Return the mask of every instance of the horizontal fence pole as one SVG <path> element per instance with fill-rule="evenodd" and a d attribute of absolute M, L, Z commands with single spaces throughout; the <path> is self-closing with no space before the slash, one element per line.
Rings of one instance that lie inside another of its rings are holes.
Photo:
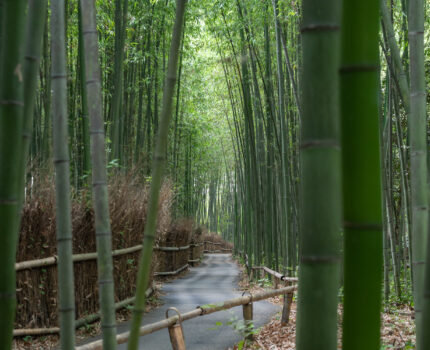
<path fill-rule="evenodd" d="M 204 241 L 204 243 L 218 245 L 222 245 L 222 243 L 212 242 L 208 241 Z"/>
<path fill-rule="evenodd" d="M 175 275 L 184 270 L 190 265 L 186 264 L 185 265 L 174 271 L 166 272 L 154 272 L 154 276 L 162 276 Z"/>
<path fill-rule="evenodd" d="M 58 256 L 56 256 L 46 258 L 19 262 L 15 264 L 15 270 L 18 271 L 35 268 L 40 268 L 48 266 L 57 265 Z M 136 252 L 142 250 L 142 245 L 137 245 L 132 247 L 122 249 L 112 250 L 112 257 L 120 256 Z M 72 255 L 73 262 L 77 262 L 88 261 L 97 259 L 97 252 L 76 254 Z M 187 246 L 177 247 L 154 247 L 154 250 L 169 251 L 178 251 L 190 249 L 190 245 Z"/>
<path fill-rule="evenodd" d="M 291 287 L 287 287 L 245 296 L 232 299 L 220 303 L 208 305 L 199 306 L 194 310 L 188 312 L 181 315 L 183 321 L 195 318 L 199 316 L 205 315 L 225 310 L 252 302 L 267 299 L 272 297 L 289 293 L 295 291 L 297 287 L 292 285 Z M 141 327 L 139 333 L 140 337 L 171 326 L 179 320 L 179 316 L 176 315 L 161 321 Z M 77 347 L 76 350 L 102 350 L 102 339 L 94 342 Z M 117 335 L 117 344 L 127 343 L 131 332 L 126 332 L 121 334 Z"/>
<path fill-rule="evenodd" d="M 268 268 L 264 266 L 253 266 L 252 269 L 257 270 L 263 270 L 269 274 L 283 281 L 295 282 L 299 281 L 297 277 L 288 277 Z"/>
<path fill-rule="evenodd" d="M 186 245 L 188 246 L 178 247 L 154 247 L 154 250 L 165 251 L 179 251 L 186 250 L 190 248 L 190 245 Z"/>
<path fill-rule="evenodd" d="M 61 331 L 59 327 L 54 327 L 50 328 L 43 328 L 21 329 L 16 329 L 12 332 L 14 337 L 18 337 L 36 335 L 42 335 L 57 334 Z M 101 317 L 100 313 L 96 313 L 94 314 L 88 315 L 80 319 L 75 321 L 75 327 L 78 328 L 96 321 Z M 130 304 L 134 303 L 135 297 L 131 297 L 119 302 L 114 305 L 116 311 L 123 308 Z M 150 286 L 145 293 L 147 298 L 154 293 L 154 288 Z"/>

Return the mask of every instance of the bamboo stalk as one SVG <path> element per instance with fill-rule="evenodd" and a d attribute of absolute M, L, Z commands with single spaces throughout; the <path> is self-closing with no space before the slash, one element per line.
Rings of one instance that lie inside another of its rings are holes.
<path fill-rule="evenodd" d="M 73 349 L 75 344 L 75 333 L 73 325 L 75 318 L 75 301 L 72 250 L 72 228 L 70 182 L 70 163 L 68 142 L 65 142 L 68 138 L 67 80 L 66 63 L 65 12 L 65 4 L 64 0 L 50 2 L 51 8 L 51 62 L 52 110 L 53 158 L 55 171 L 56 235 L 57 241 L 58 263 L 57 273 L 58 277 L 59 303 L 60 344 L 62 349 Z"/>
<path fill-rule="evenodd" d="M 0 343 L 3 349 L 11 349 L 12 334 L 16 305 L 16 276 L 14 266 L 18 234 L 19 195 L 23 189 L 19 187 L 19 167 L 22 155 L 22 139 L 23 111 L 24 107 L 23 92 L 22 56 L 20 50 L 24 37 L 25 1 L 21 0 L 2 1 L 1 20 L 2 27 L 1 34 L 0 73 L 1 78 L 0 85 L 0 226 L 0 264 L 1 268 L 0 289 Z"/>
<path fill-rule="evenodd" d="M 427 125 L 426 80 L 424 35 L 425 25 L 425 5 L 423 0 L 410 0 L 409 5 L 408 19 L 409 27 L 410 86 L 410 115 L 408 119 L 410 152 L 410 161 L 411 167 L 410 171 L 412 222 L 412 257 L 413 289 L 416 331 L 416 350 L 430 349 L 430 337 L 427 333 L 429 324 L 422 324 L 422 314 L 424 297 L 428 298 L 428 291 L 425 291 L 425 272 L 429 271 L 425 265 L 428 233 L 429 214 L 428 209 L 428 189 L 427 185 L 428 175 L 427 157 L 428 147 Z M 426 341 L 426 346 L 423 346 L 423 341 Z"/>
<path fill-rule="evenodd" d="M 95 222 L 95 231 L 98 256 L 97 260 L 99 293 L 102 318 L 102 333 L 105 350 L 115 350 L 116 323 L 114 305 L 114 290 L 112 248 L 112 239 L 110 221 L 107 181 L 106 154 L 105 131 L 104 127 L 102 97 L 101 76 L 98 46 L 98 34 L 97 30 L 95 0 L 81 0 L 82 32 L 83 30 L 86 77 L 88 107 L 90 118 L 90 132 L 92 168 L 92 187 Z"/>
<path fill-rule="evenodd" d="M 148 207 L 147 220 L 145 227 L 143 240 L 144 244 L 139 266 L 136 295 L 136 300 L 133 317 L 131 325 L 131 335 L 128 349 L 133 350 L 137 350 L 139 330 L 146 301 L 145 292 L 149 279 L 151 261 L 153 250 L 153 246 L 156 230 L 160 192 L 163 180 L 166 163 L 167 146 L 169 126 L 171 120 L 174 89 L 176 84 L 178 63 L 179 50 L 183 31 L 186 5 L 186 0 L 176 0 L 176 13 L 172 36 L 167 73 L 164 88 L 161 120 L 158 130 L 157 139 L 153 157 L 153 167 L 151 188 Z"/>
<path fill-rule="evenodd" d="M 380 349 L 380 327 L 382 264 L 382 231 L 381 186 L 379 147 L 378 96 L 380 67 L 378 40 L 379 24 L 379 1 L 365 0 L 360 1 L 346 0 L 343 4 L 340 81 L 342 126 L 343 198 L 344 242 L 344 289 L 343 340 L 343 349 Z M 367 141 L 363 143 L 363 136 Z"/>
<path fill-rule="evenodd" d="M 298 350 L 335 349 L 337 344 L 337 316 L 341 253 L 341 172 L 339 93 L 339 75 L 340 24 L 342 2 L 338 0 L 303 0 L 303 20 L 301 26 L 302 53 L 301 86 L 301 98 L 302 108 L 300 134 L 300 188 L 298 202 L 300 203 L 299 284 L 297 308 L 297 323 L 296 346 Z"/>
<path fill-rule="evenodd" d="M 272 290 L 231 299 L 222 302 L 199 306 L 194 310 L 182 314 L 182 322 L 188 320 L 201 316 L 206 315 L 225 310 L 235 307 L 266 299 L 280 295 L 287 294 L 295 291 L 298 287 L 292 286 L 279 289 Z M 173 325 L 179 320 L 179 316 L 176 315 L 161 321 L 140 327 L 139 331 L 139 335 L 142 336 L 150 334 Z M 99 340 L 94 342 L 77 347 L 75 350 L 102 350 L 102 341 Z M 117 341 L 119 345 L 127 342 L 130 336 L 130 331 L 117 335 Z"/>

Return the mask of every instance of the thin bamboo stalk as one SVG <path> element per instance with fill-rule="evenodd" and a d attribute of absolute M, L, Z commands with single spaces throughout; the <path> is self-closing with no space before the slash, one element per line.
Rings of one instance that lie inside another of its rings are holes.
<path fill-rule="evenodd" d="M 178 58 L 184 23 L 186 0 L 177 0 L 176 5 L 176 14 L 171 43 L 166 81 L 164 88 L 162 112 L 161 113 L 161 122 L 158 128 L 158 135 L 153 160 L 152 182 L 148 208 L 147 220 L 144 233 L 144 244 L 139 267 L 136 296 L 136 300 L 131 328 L 130 341 L 128 345 L 128 350 L 137 350 L 138 344 L 138 338 L 140 325 L 146 302 L 145 292 L 149 280 L 150 266 L 156 229 L 160 191 L 162 185 L 164 174 L 166 159 L 168 135 L 170 121 L 172 114 L 172 109 L 174 90 L 176 83 L 178 68 Z"/>
<path fill-rule="evenodd" d="M 1 268 L 0 289 L 0 343 L 3 349 L 11 349 L 13 325 L 16 306 L 16 274 L 14 268 L 16 249 L 18 239 L 19 197 L 24 188 L 20 188 L 19 173 L 22 154 L 22 132 L 24 103 L 23 96 L 23 78 L 21 49 L 24 37 L 25 1 L 21 0 L 4 0 L 1 12 L 2 17 L 1 22 L 0 83 L 0 233 L 0 264 Z"/>
<path fill-rule="evenodd" d="M 409 29 L 410 79 L 410 116 L 408 120 L 411 164 L 411 197 L 412 225 L 412 244 L 413 288 L 415 315 L 417 350 L 429 349 L 421 345 L 423 340 L 428 338 L 427 343 L 430 347 L 430 336 L 422 333 L 428 333 L 428 328 L 423 328 L 422 317 L 423 302 L 425 294 L 425 272 L 429 272 L 429 266 L 425 266 L 429 221 L 428 202 L 429 196 L 427 184 L 428 177 L 427 158 L 428 147 L 426 109 L 426 87 L 424 41 L 424 33 L 425 27 L 424 20 L 425 8 L 423 0 L 410 0 L 408 17 Z M 427 304 L 428 312 L 430 308 Z"/>
<path fill-rule="evenodd" d="M 66 53 L 65 28 L 65 0 L 51 1 L 51 67 L 51 84 L 53 91 L 52 99 L 53 135 L 53 160 L 55 168 L 56 224 L 58 260 L 58 266 L 57 273 L 58 277 L 59 297 L 60 339 L 61 348 L 65 350 L 74 348 L 75 340 L 75 330 L 73 326 L 75 318 L 75 309 L 74 286 L 72 252 L 72 228 L 70 186 L 70 163 L 68 141 L 68 125 L 67 92 Z"/>
<path fill-rule="evenodd" d="M 90 130 L 91 146 L 93 198 L 95 217 L 95 226 L 98 257 L 98 277 L 102 322 L 103 343 L 106 350 L 116 350 L 116 324 L 114 304 L 114 289 L 111 232 L 109 213 L 106 161 L 105 135 L 102 106 L 101 76 L 98 47 L 95 0 L 81 0 L 82 31 L 83 29 L 85 59 L 88 108 L 90 117 Z"/>
<path fill-rule="evenodd" d="M 38 78 L 38 73 L 42 48 L 42 40 L 44 32 L 47 9 L 47 0 L 29 0 L 26 32 L 26 36 L 24 64 L 24 99 L 25 101 L 23 115 L 22 142 L 22 158 L 20 164 L 19 182 L 21 190 L 19 204 L 21 208 L 24 199 L 25 177 L 31 138 L 33 130 L 33 119 L 36 93 Z"/>

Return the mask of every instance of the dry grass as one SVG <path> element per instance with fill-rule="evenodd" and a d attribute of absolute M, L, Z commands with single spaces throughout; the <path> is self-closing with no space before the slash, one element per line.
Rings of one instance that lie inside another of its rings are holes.
<path fill-rule="evenodd" d="M 23 209 L 22 224 L 16 261 L 24 261 L 44 258 L 56 255 L 55 210 L 55 190 L 52 176 L 35 178 Z M 113 249 L 125 248 L 141 244 L 145 225 L 149 189 L 147 184 L 140 181 L 132 174 L 121 174 L 109 183 L 111 227 Z M 39 269 L 22 271 L 17 274 L 17 304 L 16 328 L 51 327 L 58 325 L 57 312 L 57 291 L 58 287 L 56 266 Z M 96 252 L 94 228 L 94 216 L 88 191 L 84 190 L 72 195 L 73 254 Z M 96 261 L 75 263 L 74 272 L 75 280 L 76 318 L 97 312 L 98 308 L 97 265 Z M 115 297 L 117 301 L 133 296 L 135 291 L 137 264 L 140 253 L 138 252 L 114 258 Z M 160 219 L 157 228 L 158 239 L 167 233 L 170 227 L 170 209 L 172 201 L 171 186 L 167 183 L 163 186 L 160 198 L 159 215 Z"/>
<path fill-rule="evenodd" d="M 233 248 L 233 244 L 224 240 L 221 235 L 220 235 L 216 233 L 208 233 L 203 235 L 203 241 L 205 241 L 205 250 L 212 251 L 214 251 L 222 249 L 231 249 Z M 210 244 L 212 243 L 216 243 L 217 244 Z"/>

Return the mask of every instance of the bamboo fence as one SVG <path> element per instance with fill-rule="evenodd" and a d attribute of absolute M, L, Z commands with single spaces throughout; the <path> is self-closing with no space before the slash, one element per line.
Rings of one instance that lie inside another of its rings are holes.
<path fill-rule="evenodd" d="M 232 299 L 227 300 L 221 303 L 215 303 L 198 307 L 194 310 L 184 313 L 179 316 L 177 315 L 167 318 L 164 320 L 144 326 L 140 328 L 139 335 L 142 336 L 170 327 L 176 324 L 181 317 L 181 322 L 198 317 L 233 308 L 238 306 L 245 305 L 258 301 L 263 300 L 280 295 L 287 295 L 292 293 L 298 288 L 295 286 L 288 287 L 252 294 Z M 102 350 L 102 341 L 99 340 L 91 343 L 76 347 L 76 350 Z M 117 344 L 127 343 L 130 335 L 129 331 L 121 334 L 117 335 Z"/>
<path fill-rule="evenodd" d="M 193 253 L 202 253 L 194 248 L 203 246 L 203 243 L 196 243 L 184 246 L 174 247 L 168 247 L 158 246 L 154 247 L 154 251 L 163 252 L 166 254 L 183 254 L 182 259 L 172 259 L 173 263 L 173 271 L 168 271 L 154 272 L 153 276 L 173 276 L 178 274 L 187 268 L 190 263 L 196 263 L 200 261 L 200 256 L 194 257 Z M 48 267 L 56 266 L 58 258 L 57 255 L 45 258 L 19 262 L 15 264 L 16 272 L 21 271 L 37 269 L 42 269 Z M 59 327 L 48 327 L 43 328 L 39 327 L 35 328 L 23 328 L 15 329 L 13 333 L 15 337 L 31 335 L 56 334 L 59 333 Z M 142 245 L 137 245 L 128 248 L 113 250 L 111 256 L 116 257 L 138 252 L 142 250 Z M 97 260 L 97 252 L 92 253 L 74 254 L 72 257 L 74 263 Z M 84 325 L 98 320 L 100 316 L 97 312 L 83 317 L 76 321 L 76 327 L 80 327 Z M 114 305 L 116 310 L 120 309 L 134 302 L 134 296 L 118 302 Z M 177 269 L 174 265 L 176 261 L 180 262 L 185 259 L 186 264 L 182 264 Z M 151 287 L 147 292 L 152 291 Z M 163 260 L 167 260 L 166 255 Z M 159 259 L 164 258 L 160 255 Z"/>

